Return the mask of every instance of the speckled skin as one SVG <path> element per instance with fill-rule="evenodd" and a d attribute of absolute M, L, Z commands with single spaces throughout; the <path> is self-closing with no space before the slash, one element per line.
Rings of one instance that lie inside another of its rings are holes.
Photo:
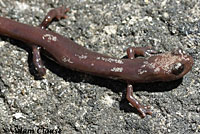
<path fill-rule="evenodd" d="M 177 50 L 173 52 L 151 55 L 156 52 L 148 47 L 140 48 L 136 48 L 132 47 L 127 50 L 128 59 L 119 59 L 93 52 L 58 34 L 45 30 L 49 23 L 55 18 L 59 19 L 67 17 L 63 14 L 69 10 L 63 7 L 62 7 L 50 11 L 44 20 L 39 27 L 34 27 L 24 24 L 19 23 L 6 18 L 0 17 L 0 34 L 6 36 L 20 40 L 27 43 L 32 47 L 33 51 L 33 61 L 36 68 L 40 76 L 45 76 L 45 69 L 42 63 L 40 55 L 40 49 L 46 51 L 56 62 L 65 67 L 75 70 L 99 76 L 123 80 L 128 83 L 127 92 L 127 98 L 132 105 L 140 112 L 142 117 L 146 117 L 146 114 L 151 114 L 151 112 L 145 107 L 139 104 L 132 96 L 133 90 L 132 83 L 142 83 L 160 81 L 169 81 L 178 79 L 182 77 L 191 70 L 193 63 L 193 58 L 181 50 Z M 150 57 L 146 58 L 135 58 L 135 55 L 145 56 L 150 54 Z"/>

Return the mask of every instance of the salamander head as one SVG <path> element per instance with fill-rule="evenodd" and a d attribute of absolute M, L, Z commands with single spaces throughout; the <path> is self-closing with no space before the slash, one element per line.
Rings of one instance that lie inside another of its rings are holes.
<path fill-rule="evenodd" d="M 147 80 L 158 81 L 167 81 L 176 80 L 181 78 L 187 73 L 191 70 L 193 63 L 193 58 L 189 55 L 188 55 L 183 51 L 180 49 L 179 49 L 172 52 L 161 54 L 154 56 L 150 57 L 146 62 L 146 69 L 151 71 L 152 76 L 147 78 Z"/>

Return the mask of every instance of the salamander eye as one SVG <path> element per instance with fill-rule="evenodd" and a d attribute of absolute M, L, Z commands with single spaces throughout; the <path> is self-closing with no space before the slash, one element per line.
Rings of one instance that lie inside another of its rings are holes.
<path fill-rule="evenodd" d="M 184 69 L 184 65 L 183 64 L 179 62 L 179 63 L 174 64 L 172 69 L 172 73 L 175 75 L 178 75 L 182 73 Z"/>

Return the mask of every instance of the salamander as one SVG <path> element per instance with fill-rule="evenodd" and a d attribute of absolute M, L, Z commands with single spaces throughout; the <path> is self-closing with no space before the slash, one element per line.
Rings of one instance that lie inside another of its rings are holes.
<path fill-rule="evenodd" d="M 129 47 L 127 50 L 127 59 L 122 59 L 116 58 L 98 53 L 91 51 L 79 45 L 71 40 L 51 31 L 46 30 L 49 24 L 55 19 L 59 20 L 65 18 L 67 18 L 66 13 L 70 9 L 63 6 L 63 7 L 56 8 L 49 11 L 47 15 L 39 26 L 35 27 L 24 24 L 2 17 L 0 17 L 0 35 L 5 36 L 19 40 L 23 42 L 27 43 L 28 46 L 32 48 L 33 63 L 38 74 L 42 77 L 46 74 L 46 70 L 43 64 L 41 56 L 41 52 L 45 51 L 46 53 L 60 65 L 70 69 L 98 76 L 121 80 L 127 83 L 126 96 L 127 99 L 131 105 L 131 106 L 136 108 L 142 117 L 152 114 L 151 110 L 141 104 L 134 98 L 133 93 L 133 85 L 136 83 L 145 83 L 161 81 L 171 81 L 179 79 L 183 77 L 187 73 L 191 70 L 193 63 L 193 58 L 180 49 L 175 50 L 171 52 L 159 53 L 150 47 Z M 144 58 L 137 58 L 137 56 L 141 56 Z"/>

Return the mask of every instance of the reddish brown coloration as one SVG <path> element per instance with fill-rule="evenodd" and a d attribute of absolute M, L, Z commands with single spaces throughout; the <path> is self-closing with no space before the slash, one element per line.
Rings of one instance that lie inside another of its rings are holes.
<path fill-rule="evenodd" d="M 59 19 L 62 18 L 66 18 L 65 13 L 70 10 L 67 8 L 62 7 L 51 10 L 47 15 L 44 20 L 39 27 L 34 27 L 24 24 L 19 23 L 6 18 L 0 17 L 0 34 L 6 36 L 20 40 L 27 43 L 32 47 L 33 51 L 33 61 L 34 65 L 40 76 L 44 76 L 46 72 L 41 60 L 40 53 L 40 48 L 50 54 L 55 61 L 64 67 L 83 72 L 99 76 L 118 79 L 123 80 L 128 83 L 127 92 L 126 96 L 129 102 L 140 112 L 142 117 L 144 117 L 148 114 L 152 114 L 152 112 L 145 107 L 139 104 L 137 100 L 133 96 L 133 86 L 130 84 L 138 83 L 142 83 L 160 81 L 170 81 L 182 78 L 185 74 L 191 70 L 193 63 L 193 58 L 190 56 L 185 54 L 183 51 L 179 50 L 172 52 L 161 54 L 151 55 L 157 52 L 148 47 L 144 47 L 136 48 L 132 47 L 127 50 L 128 58 L 130 59 L 119 59 L 107 56 L 97 53 L 90 51 L 68 39 L 61 36 L 61 35 L 45 30 L 49 23 L 55 18 Z M 148 58 L 135 58 L 135 55 L 146 56 L 146 55 L 151 56 Z"/>

